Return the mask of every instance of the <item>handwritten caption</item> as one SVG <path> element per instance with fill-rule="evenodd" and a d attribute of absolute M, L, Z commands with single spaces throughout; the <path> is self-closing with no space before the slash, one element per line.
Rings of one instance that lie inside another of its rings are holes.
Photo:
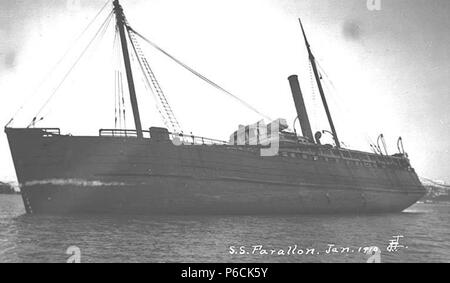
<path fill-rule="evenodd" d="M 350 246 L 344 247 L 333 244 L 328 244 L 325 249 L 313 248 L 311 247 L 307 248 L 296 245 L 291 245 L 284 248 L 270 248 L 263 245 L 242 246 L 229 246 L 228 251 L 229 255 L 240 256 L 250 255 L 261 256 L 315 256 L 322 255 L 351 254 L 359 253 L 365 255 L 368 263 L 381 263 L 382 250 L 377 246 L 351 247 Z M 386 246 L 385 251 L 388 253 L 394 253 L 398 252 L 402 249 L 407 249 L 408 247 L 399 243 L 404 237 L 403 235 L 393 236 Z"/>

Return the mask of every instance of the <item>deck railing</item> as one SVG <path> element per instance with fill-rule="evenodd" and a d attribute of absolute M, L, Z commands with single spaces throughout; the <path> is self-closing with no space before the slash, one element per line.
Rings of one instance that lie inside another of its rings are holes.
<path fill-rule="evenodd" d="M 180 134 L 169 133 L 170 139 L 173 141 L 180 142 L 181 144 L 202 145 L 227 145 L 228 143 L 229 142 L 214 139 L 197 136 Z"/>
<path fill-rule="evenodd" d="M 138 137 L 137 132 L 136 130 L 118 129 L 103 129 L 99 130 L 99 136 L 106 137 L 133 137 L 137 138 Z M 150 132 L 148 131 L 142 131 L 145 138 L 150 138 Z"/>
<path fill-rule="evenodd" d="M 43 128 L 38 130 L 41 130 L 47 134 L 50 135 L 61 135 L 61 133 L 59 128 Z"/>
<path fill-rule="evenodd" d="M 168 132 L 170 140 L 175 141 L 173 142 L 177 144 L 192 145 L 227 145 L 229 142 L 209 138 L 192 135 L 178 134 Z M 137 138 L 137 130 L 113 129 L 101 129 L 98 134 L 103 137 L 124 137 Z M 142 131 L 145 138 L 151 138 L 150 131 Z"/>

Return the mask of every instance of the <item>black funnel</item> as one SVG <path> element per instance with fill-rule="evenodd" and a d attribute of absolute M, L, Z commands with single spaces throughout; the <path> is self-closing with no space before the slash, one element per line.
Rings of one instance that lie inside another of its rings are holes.
<path fill-rule="evenodd" d="M 308 138 L 312 143 L 314 140 L 308 116 L 303 97 L 299 83 L 297 75 L 293 75 L 288 78 L 292 92 L 293 97 L 298 117 L 300 122 L 301 129 L 304 137 Z"/>

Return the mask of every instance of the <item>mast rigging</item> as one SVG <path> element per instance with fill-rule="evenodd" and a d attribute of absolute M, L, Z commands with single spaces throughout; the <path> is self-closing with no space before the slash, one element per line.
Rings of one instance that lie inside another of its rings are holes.
<path fill-rule="evenodd" d="M 144 82 L 156 98 L 157 102 L 157 107 L 167 128 L 176 133 L 183 133 L 182 129 L 174 114 L 167 98 L 162 90 L 156 77 L 139 44 L 138 38 L 144 41 L 196 76 L 227 95 L 236 100 L 249 109 L 268 120 L 272 120 L 269 116 L 262 113 L 248 103 L 198 72 L 179 60 L 133 29 L 128 23 L 119 0 L 112 0 L 113 9 L 89 43 L 83 50 L 69 70 L 38 112 L 28 126 L 34 128 L 35 124 L 43 120 L 45 115 L 41 117 L 41 113 L 55 95 L 82 58 L 91 46 L 97 39 L 102 38 L 112 19 L 116 19 L 115 27 L 116 31 L 114 42 L 119 48 L 119 59 L 123 64 L 118 68 L 123 68 L 126 74 L 129 94 L 135 126 L 136 134 L 138 138 L 143 138 L 143 133 L 142 126 L 138 102 L 136 93 L 135 76 L 130 56 L 135 55 L 144 77 Z M 115 79 L 115 90 L 116 94 L 115 103 L 116 107 L 115 112 L 114 127 L 121 126 L 123 121 L 126 127 L 125 116 L 124 96 L 121 71 L 119 69 L 114 77 Z M 106 3 L 95 18 L 97 18 L 107 5 Z M 8 125 L 14 120 L 12 118 Z M 88 27 L 92 26 L 91 22 Z"/>
<path fill-rule="evenodd" d="M 148 89 L 152 92 L 158 102 L 156 106 L 160 113 L 166 126 L 171 131 L 175 133 L 182 133 L 182 128 L 180 124 L 176 118 L 174 113 L 169 103 L 167 98 L 162 89 L 157 79 L 155 74 L 149 64 L 133 32 L 129 32 L 130 41 L 137 60 L 142 72 L 145 79 Z"/>
<path fill-rule="evenodd" d="M 308 51 L 309 57 L 318 88 L 321 97 L 330 126 L 337 149 L 338 148 L 340 148 L 340 142 L 334 125 L 330 111 L 328 105 L 323 89 L 321 82 L 321 75 L 319 74 L 315 58 L 311 50 L 310 45 L 307 39 L 301 20 L 299 18 L 299 21 L 302 31 L 306 46 Z"/>
<path fill-rule="evenodd" d="M 135 88 L 129 53 L 127 40 L 126 33 L 129 35 L 128 29 L 124 28 L 127 26 L 126 18 L 124 14 L 123 9 L 120 4 L 118 0 L 114 0 L 113 3 L 114 8 L 114 12 L 116 16 L 116 24 L 119 31 L 120 38 L 121 42 L 123 56 L 127 78 L 131 104 L 133 112 L 134 119 L 137 136 L 138 138 L 142 138 L 143 134 L 138 105 Z"/>
<path fill-rule="evenodd" d="M 200 73 L 178 59 L 173 56 L 153 42 L 129 26 L 127 26 L 128 30 L 133 34 L 137 36 L 143 40 L 151 46 L 163 54 L 182 67 L 191 73 L 212 86 L 217 89 L 226 94 L 257 114 L 262 117 L 270 121 L 274 120 L 267 115 L 261 112 L 247 102 L 222 87 L 213 81 L 209 79 Z"/>

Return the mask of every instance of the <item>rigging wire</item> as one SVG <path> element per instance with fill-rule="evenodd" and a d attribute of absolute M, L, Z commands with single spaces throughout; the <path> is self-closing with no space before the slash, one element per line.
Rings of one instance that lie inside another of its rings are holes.
<path fill-rule="evenodd" d="M 322 66 L 319 62 L 320 61 L 316 59 L 316 63 L 318 67 L 321 74 L 322 79 L 326 79 L 325 82 L 327 83 L 323 85 L 327 88 L 330 93 L 335 93 L 339 94 L 340 93 L 334 84 L 330 77 Z M 340 99 L 344 100 L 345 103 L 343 104 L 333 96 L 331 96 L 331 98 L 338 109 L 340 113 L 345 113 L 354 112 L 348 107 L 347 106 L 349 103 L 345 101 L 345 97 L 341 95 L 340 94 Z M 366 141 L 369 145 L 370 146 L 375 144 L 374 140 L 370 137 L 369 133 L 357 123 L 354 123 L 362 134 L 363 134 Z M 352 119 L 348 119 L 348 115 L 344 114 L 345 117 L 347 117 L 347 120 L 354 120 Z M 342 111 L 342 109 L 344 110 L 346 111 Z"/>
<path fill-rule="evenodd" d="M 118 124 L 119 128 L 119 129 L 123 129 L 123 120 L 122 116 L 123 112 L 122 101 L 121 87 L 120 85 L 121 75 L 120 71 L 115 70 L 115 77 L 116 101 L 116 115 L 115 113 L 116 129 Z"/>
<path fill-rule="evenodd" d="M 102 12 L 103 12 L 110 2 L 110 0 L 108 0 L 97 13 L 94 17 L 88 24 L 74 41 L 70 44 L 68 48 L 63 55 L 57 62 L 43 77 L 43 79 L 36 88 L 34 92 L 33 92 L 23 101 L 21 105 L 14 113 L 8 124 L 4 127 L 8 127 L 22 110 L 27 106 L 31 99 L 43 86 L 53 74 L 56 70 L 67 57 L 76 45 L 90 28 L 98 18 Z"/>
<path fill-rule="evenodd" d="M 115 60 L 115 101 L 116 101 L 115 108 L 115 127 L 121 129 L 126 128 L 126 119 L 124 115 L 126 114 L 124 111 L 125 107 L 123 87 L 122 76 L 123 63 L 121 59 L 121 54 L 119 46 L 120 46 L 119 36 L 119 32 L 116 25 L 115 33 L 115 37 L 114 46 L 113 52 Z"/>
<path fill-rule="evenodd" d="M 166 96 L 162 90 L 157 80 L 155 75 L 143 53 L 133 33 L 129 34 L 131 44 L 133 48 L 134 54 L 138 62 L 145 80 L 146 84 L 146 88 L 150 90 L 156 100 L 157 105 L 156 106 L 158 110 L 162 116 L 164 124 L 173 132 L 182 132 L 182 128 L 175 116 Z M 165 112 L 164 116 L 160 108 L 159 103 L 160 103 Z"/>
<path fill-rule="evenodd" d="M 116 63 L 115 70 L 115 75 L 116 99 L 115 97 L 116 102 L 115 121 L 119 121 L 116 124 L 116 130 L 118 125 L 120 129 L 126 129 L 127 125 L 126 124 L 126 113 L 125 98 L 125 94 L 123 84 L 123 78 L 122 71 L 124 68 L 121 50 L 120 49 L 120 45 L 119 32 L 116 25 L 115 34 L 114 54 L 114 58 L 116 59 L 115 65 Z"/>
<path fill-rule="evenodd" d="M 153 96 L 156 105 L 156 109 L 161 117 L 163 118 L 163 122 L 166 127 L 169 128 L 169 125 L 165 118 L 164 120 L 164 115 L 158 103 L 158 99 L 152 88 L 148 85 L 148 83 L 146 79 L 142 78 L 142 82 L 146 90 L 152 93 L 152 98 Z"/>
<path fill-rule="evenodd" d="M 313 72 L 312 63 L 310 62 L 308 63 L 309 71 L 309 75 L 311 86 L 311 90 L 313 106 L 312 109 L 312 114 L 314 118 L 314 121 L 318 121 L 318 111 L 317 113 L 318 105 L 316 89 L 316 81 L 315 81 Z M 312 123 L 317 123 L 318 125 L 318 122 L 314 122 Z"/>
<path fill-rule="evenodd" d="M 28 128 L 32 126 L 34 126 L 37 121 L 38 117 L 49 103 L 56 94 L 61 87 L 78 64 L 82 58 L 99 36 L 99 35 L 103 36 L 105 33 L 107 28 L 113 17 L 113 11 L 111 11 L 105 20 L 102 24 L 100 28 L 95 34 L 88 44 L 84 49 L 80 55 L 68 71 L 64 76 L 62 80 L 55 89 L 49 97 L 44 104 L 39 110 L 31 122 L 28 126 Z M 42 121 L 45 117 L 41 117 L 38 121 Z"/>
<path fill-rule="evenodd" d="M 115 82 L 114 91 L 115 98 L 114 103 L 115 110 L 114 111 L 114 121 L 115 129 L 117 129 L 118 121 L 118 101 L 117 96 L 118 98 L 117 83 L 117 71 L 115 71 L 114 74 L 114 78 Z"/>
<path fill-rule="evenodd" d="M 114 121 L 115 129 L 117 129 L 118 121 L 118 93 L 117 80 L 118 82 L 117 75 L 117 69 L 116 67 L 118 63 L 117 59 L 118 39 L 118 33 L 117 28 L 116 26 L 115 31 L 113 43 L 113 56 L 112 60 L 114 61 L 114 97 Z"/>
<path fill-rule="evenodd" d="M 139 60 L 139 64 L 141 68 L 143 75 L 142 81 L 144 85 L 145 89 L 151 93 L 153 98 L 154 98 L 156 109 L 162 118 L 164 125 L 168 128 L 170 128 L 170 125 L 161 109 L 160 105 L 160 102 L 149 81 L 147 76 L 144 74 L 144 70 L 142 65 Z"/>
<path fill-rule="evenodd" d="M 94 43 L 94 42 L 98 44 L 103 38 L 105 35 L 110 25 L 112 18 L 113 15 L 110 15 L 109 21 L 107 17 L 106 21 L 106 25 L 102 25 L 99 29 L 100 32 L 99 32 L 98 36 L 97 36 L 92 39 L 92 43 Z M 48 112 L 42 115 L 38 122 L 44 120 L 44 117 L 48 116 L 50 112 L 54 109 L 50 109 Z M 77 61 L 80 61 L 84 55 L 82 54 L 79 58 L 79 60 Z M 72 71 L 68 71 L 70 72 L 67 74 L 67 78 L 69 76 Z M 78 64 L 78 62 L 76 62 L 75 61 L 75 65 L 73 67 L 74 70 L 76 64 Z M 96 45 L 94 49 L 96 50 L 98 46 Z M 89 49 L 89 46 L 85 47 L 87 48 L 86 51 Z M 63 81 L 62 80 L 61 85 L 65 82 Z M 57 89 L 54 91 L 56 92 L 59 90 Z M 66 79 L 65 77 L 64 80 Z"/>
<path fill-rule="evenodd" d="M 127 127 L 126 110 L 126 105 L 124 93 L 123 80 L 123 76 L 121 72 L 119 72 L 119 80 L 120 90 L 122 106 L 123 126 L 125 128 Z"/>
<path fill-rule="evenodd" d="M 131 27 L 127 25 L 127 29 L 142 39 L 156 49 L 187 70 L 199 78 L 203 80 L 215 88 L 223 92 L 236 100 L 254 112 L 268 120 L 271 121 L 273 120 L 269 116 L 262 113 L 248 103 L 243 100 L 225 89 L 217 84 L 182 62 L 173 56 L 151 41 L 136 31 Z"/>

